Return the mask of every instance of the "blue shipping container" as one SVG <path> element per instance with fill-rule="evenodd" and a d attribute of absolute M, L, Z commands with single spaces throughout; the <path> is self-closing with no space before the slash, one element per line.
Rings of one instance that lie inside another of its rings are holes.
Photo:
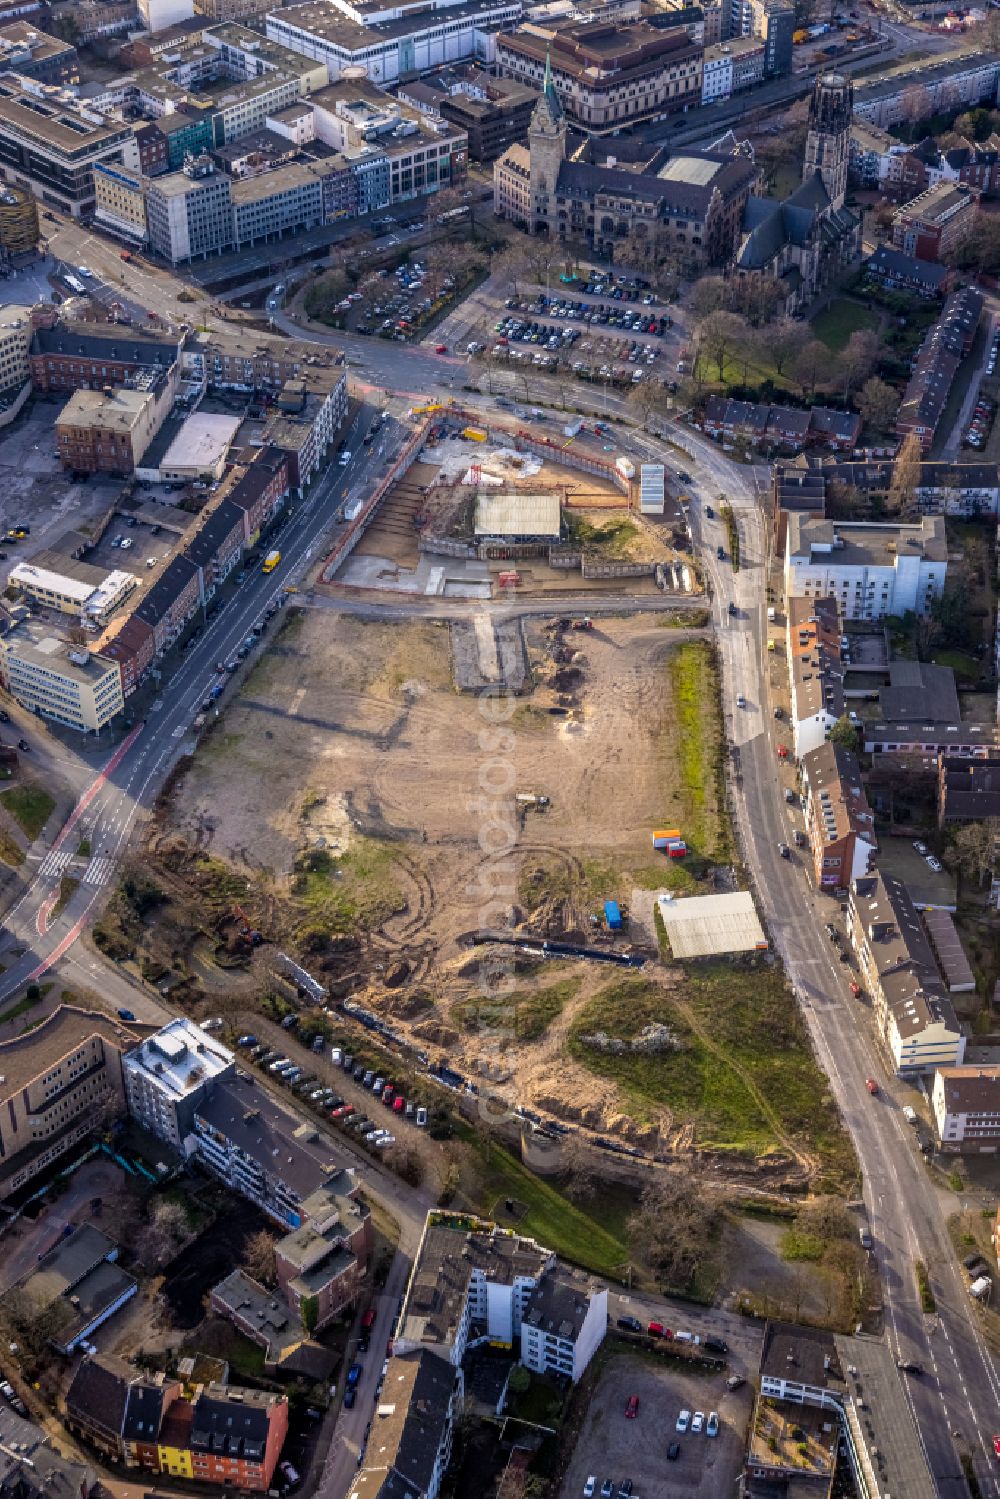
<path fill-rule="evenodd" d="M 622 925 L 621 915 L 617 902 L 609 900 L 605 902 L 604 909 L 607 925 L 610 930 L 620 930 Z"/>

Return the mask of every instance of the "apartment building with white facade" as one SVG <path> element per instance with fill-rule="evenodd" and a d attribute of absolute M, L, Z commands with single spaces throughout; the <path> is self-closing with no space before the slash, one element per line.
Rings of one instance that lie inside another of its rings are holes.
<path fill-rule="evenodd" d="M 830 731 L 845 711 L 846 701 L 843 686 L 843 665 L 840 645 L 841 623 L 835 599 L 803 596 L 788 598 L 786 640 L 790 693 L 789 721 L 792 730 L 794 756 L 799 759 L 824 744 Z"/>
<path fill-rule="evenodd" d="M 924 926 L 905 886 L 892 876 L 879 872 L 856 879 L 851 888 L 847 914 L 847 931 L 859 963 L 864 986 L 871 997 L 874 1017 L 896 1074 L 907 1075 L 962 1064 L 966 1042 L 936 963 Z"/>
<path fill-rule="evenodd" d="M 931 1095 L 931 1101 L 941 1149 L 948 1153 L 993 1154 L 1000 1151 L 1000 1068 L 974 1065 L 939 1068 L 935 1073 Z"/>
<path fill-rule="evenodd" d="M 182 1016 L 173 1020 L 129 1054 L 124 1065 L 126 1097 L 130 1113 L 148 1130 L 186 1155 L 191 1153 L 196 1108 L 214 1082 L 235 1073 L 234 1054 L 188 1017 Z"/>
<path fill-rule="evenodd" d="M 871 620 L 911 612 L 920 615 L 928 613 L 934 600 L 942 594 L 947 570 L 947 545 L 943 517 L 924 515 L 918 523 L 845 522 L 815 518 L 793 512 L 788 515 L 784 571 L 785 598 L 835 599 L 843 619 Z"/>
<path fill-rule="evenodd" d="M 607 1289 L 589 1290 L 555 1273 L 544 1275 L 532 1292 L 522 1318 L 521 1333 L 521 1360 L 532 1372 L 566 1376 L 575 1383 L 581 1378 L 591 1359 L 603 1341 L 607 1330 Z"/>

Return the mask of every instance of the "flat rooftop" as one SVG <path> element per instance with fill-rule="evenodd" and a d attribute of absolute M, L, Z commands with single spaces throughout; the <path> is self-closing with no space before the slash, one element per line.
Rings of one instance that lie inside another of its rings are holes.
<path fill-rule="evenodd" d="M 234 1054 L 186 1016 L 180 1016 L 148 1039 L 129 1057 L 129 1067 L 142 1068 L 151 1075 L 158 1087 L 181 1099 L 208 1080 L 225 1076 L 234 1066 Z"/>
<path fill-rule="evenodd" d="M 657 894 L 657 903 L 674 957 L 679 959 L 768 948 L 768 942 L 749 892 L 736 892 L 714 895 L 673 898 L 668 891 Z"/>
<path fill-rule="evenodd" d="M 521 491 L 493 491 L 481 488 L 477 494 L 474 527 L 476 536 L 498 536 L 512 539 L 521 536 L 559 538 L 561 518 L 560 496 L 555 492 L 528 493 Z"/>
<path fill-rule="evenodd" d="M 924 516 L 919 524 L 856 522 L 845 522 L 811 518 L 794 512 L 788 517 L 788 551 L 791 558 L 807 559 L 814 566 L 864 566 L 895 567 L 898 558 L 922 558 L 928 561 L 943 562 L 947 561 L 947 546 L 943 516 Z"/>
<path fill-rule="evenodd" d="M 887 1344 L 882 1339 L 834 1335 L 834 1342 L 842 1365 L 846 1372 L 847 1393 L 867 1459 L 876 1474 L 880 1492 L 904 1499 L 936 1499 L 938 1489 L 929 1472 L 905 1387 Z M 864 1410 L 856 1408 L 863 1400 Z"/>
<path fill-rule="evenodd" d="M 186 419 L 160 461 L 159 467 L 211 471 L 224 459 L 240 425 L 240 418 L 227 415 L 202 413 L 198 411 Z"/>

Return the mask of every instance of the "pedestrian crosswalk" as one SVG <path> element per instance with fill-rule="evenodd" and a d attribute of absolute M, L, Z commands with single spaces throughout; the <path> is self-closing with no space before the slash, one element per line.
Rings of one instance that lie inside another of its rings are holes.
<path fill-rule="evenodd" d="M 93 886 L 101 886 L 105 884 L 114 872 L 115 862 L 112 858 L 102 856 L 93 858 L 82 876 L 82 884 Z"/>
<path fill-rule="evenodd" d="M 43 859 L 39 867 L 39 875 L 46 877 L 57 878 L 61 876 L 74 856 L 72 848 L 50 851 Z"/>

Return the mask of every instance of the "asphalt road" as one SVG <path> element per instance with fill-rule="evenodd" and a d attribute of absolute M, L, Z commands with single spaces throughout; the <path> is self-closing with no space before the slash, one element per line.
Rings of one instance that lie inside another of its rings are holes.
<path fill-rule="evenodd" d="M 693 506 L 694 525 L 713 584 L 723 667 L 726 720 L 743 779 L 734 799 L 743 844 L 771 935 L 799 997 L 818 1054 L 854 1142 L 863 1173 L 865 1201 L 881 1272 L 889 1343 L 895 1355 L 924 1363 L 925 1377 L 901 1376 L 941 1499 L 966 1499 L 967 1491 L 955 1444 L 970 1454 L 983 1495 L 1000 1495 L 991 1438 L 1000 1426 L 1000 1372 L 980 1333 L 949 1239 L 937 1193 L 930 1182 L 913 1133 L 903 1119 L 882 1064 L 847 986 L 848 980 L 823 931 L 823 922 L 838 909 L 814 894 L 805 860 L 780 858 L 777 846 L 788 838 L 788 819 L 779 778 L 766 664 L 765 544 L 766 520 L 742 471 L 732 468 L 725 491 L 737 514 L 741 543 L 741 571 L 715 559 L 715 547 L 724 540 L 720 521 L 705 522 Z M 925 1262 L 937 1303 L 936 1316 L 921 1312 L 913 1264 Z M 884 1084 L 879 1098 L 871 1097 L 864 1082 L 871 1075 Z M 740 616 L 731 624 L 726 611 L 730 598 L 739 605 Z M 746 709 L 736 707 L 737 693 L 746 697 Z M 714 498 L 697 485 L 698 498 Z"/>

